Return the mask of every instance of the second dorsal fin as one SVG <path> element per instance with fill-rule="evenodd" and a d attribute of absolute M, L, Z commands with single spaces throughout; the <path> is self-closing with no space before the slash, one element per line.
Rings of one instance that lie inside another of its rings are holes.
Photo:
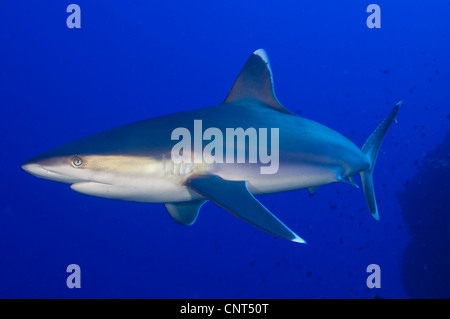
<path fill-rule="evenodd" d="M 269 61 L 266 53 L 262 48 L 254 52 L 248 59 L 235 82 L 224 103 L 235 102 L 246 99 L 253 99 L 258 100 L 271 107 L 283 113 L 294 114 L 279 103 L 274 92 L 273 85 L 272 73 Z"/>

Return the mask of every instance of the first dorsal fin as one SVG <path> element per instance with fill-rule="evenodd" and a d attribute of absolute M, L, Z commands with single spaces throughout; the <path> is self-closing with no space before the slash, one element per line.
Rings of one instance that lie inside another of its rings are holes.
<path fill-rule="evenodd" d="M 279 103 L 274 92 L 273 85 L 272 73 L 267 54 L 262 48 L 254 52 L 248 59 L 235 82 L 224 103 L 237 102 L 246 99 L 254 99 L 263 102 L 267 105 L 283 113 L 294 114 Z"/>

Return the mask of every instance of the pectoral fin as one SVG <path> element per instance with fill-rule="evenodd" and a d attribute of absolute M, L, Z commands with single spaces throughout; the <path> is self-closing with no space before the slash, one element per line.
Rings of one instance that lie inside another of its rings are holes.
<path fill-rule="evenodd" d="M 201 207 L 207 200 L 198 200 L 196 201 L 183 202 L 169 203 L 165 203 L 165 206 L 170 216 L 178 223 L 185 225 L 190 225 L 194 223 L 198 215 L 198 213 Z"/>
<path fill-rule="evenodd" d="M 292 241 L 302 243 L 307 243 L 287 227 L 258 201 L 248 190 L 245 181 L 232 181 L 226 180 L 214 175 L 199 175 L 188 180 L 186 185 L 206 198 L 243 220 L 258 228 L 276 236 Z"/>

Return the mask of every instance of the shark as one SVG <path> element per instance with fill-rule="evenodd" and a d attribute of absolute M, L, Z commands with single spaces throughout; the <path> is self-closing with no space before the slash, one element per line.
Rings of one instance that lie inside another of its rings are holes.
<path fill-rule="evenodd" d="M 314 121 L 294 114 L 281 104 L 275 94 L 271 67 L 266 51 L 259 48 L 247 60 L 223 103 L 218 105 L 160 116 L 111 129 L 55 147 L 22 163 L 21 168 L 37 177 L 69 184 L 72 190 L 94 196 L 119 200 L 153 203 L 163 203 L 169 215 L 179 224 L 192 226 L 205 202 L 210 201 L 248 223 L 272 235 L 298 243 L 307 243 L 265 207 L 255 196 L 266 194 L 304 189 L 314 192 L 319 186 L 340 182 L 359 188 L 354 179 L 358 174 L 369 212 L 378 221 L 379 216 L 373 183 L 373 171 L 380 147 L 403 102 L 399 101 L 359 149 L 350 139 L 330 128 Z M 224 132 L 229 128 L 241 129 L 249 143 L 236 143 L 230 142 L 203 145 L 205 141 L 220 142 L 218 132 Z M 185 143 L 174 150 L 175 145 L 183 140 L 185 136 L 174 134 L 178 128 L 184 128 L 183 132 L 194 132 L 200 120 L 203 127 L 214 128 L 215 134 L 206 135 L 208 129 L 195 138 L 196 143 Z M 275 163 L 269 173 L 263 174 L 262 167 L 268 168 L 268 162 L 244 160 L 258 151 L 258 147 L 270 152 Z M 214 156 L 230 150 L 230 161 L 214 161 Z M 250 145 L 253 140 L 249 129 L 262 133 L 256 147 Z M 186 159 L 196 159 L 191 161 L 175 160 L 174 154 Z M 209 145 L 209 158 L 203 153 Z M 236 154 L 244 155 L 239 161 Z M 270 140 L 267 129 L 271 129 Z"/>

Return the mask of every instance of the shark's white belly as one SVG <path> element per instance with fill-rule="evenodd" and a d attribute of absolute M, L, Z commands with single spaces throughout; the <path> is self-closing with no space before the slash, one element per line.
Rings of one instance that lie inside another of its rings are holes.
<path fill-rule="evenodd" d="M 146 181 L 133 181 L 129 184 L 117 184 L 113 185 L 94 182 L 83 182 L 72 184 L 71 188 L 78 192 L 94 196 L 121 200 L 158 203 L 188 201 L 202 197 L 186 187 L 177 183 L 163 179 L 156 179 L 149 183 Z"/>

